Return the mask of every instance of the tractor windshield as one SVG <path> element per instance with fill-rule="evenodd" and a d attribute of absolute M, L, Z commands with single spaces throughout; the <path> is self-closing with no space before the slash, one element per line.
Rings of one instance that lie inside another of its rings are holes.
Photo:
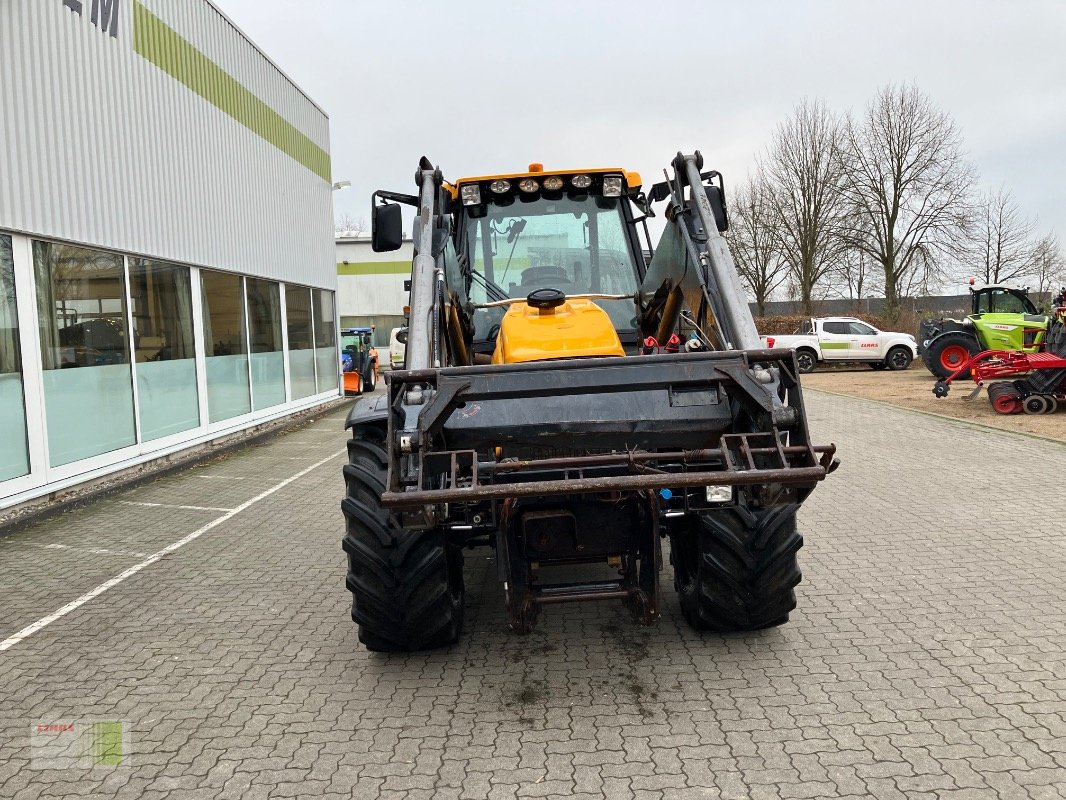
<path fill-rule="evenodd" d="M 1037 311 L 1027 296 L 1015 291 L 997 289 L 981 292 L 977 298 L 977 308 L 975 313 L 994 313 L 1035 314 Z"/>
<path fill-rule="evenodd" d="M 523 298 L 536 289 L 549 287 L 558 289 L 569 295 L 587 293 L 634 295 L 638 287 L 638 274 L 619 200 L 614 198 L 586 196 L 538 200 L 531 203 L 516 202 L 506 206 L 489 205 L 485 217 L 467 219 L 465 248 L 473 274 L 469 295 L 474 303 L 510 298 Z M 609 314 L 619 332 L 636 329 L 633 300 L 599 300 L 598 304 Z M 479 338 L 490 337 L 491 324 L 501 313 L 474 315 Z"/>

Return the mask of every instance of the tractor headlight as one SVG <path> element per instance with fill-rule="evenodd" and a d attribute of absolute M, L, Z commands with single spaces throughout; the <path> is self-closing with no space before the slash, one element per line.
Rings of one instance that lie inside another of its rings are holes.
<path fill-rule="evenodd" d="M 608 197 L 620 197 L 622 194 L 622 176 L 609 175 L 604 177 L 603 182 L 603 196 Z"/>
<path fill-rule="evenodd" d="M 518 185 L 520 190 L 524 193 L 531 193 L 535 192 L 539 189 L 539 185 L 537 181 L 531 178 L 525 178 L 520 181 Z"/>
<path fill-rule="evenodd" d="M 463 206 L 476 205 L 481 203 L 480 192 L 480 187 L 476 184 L 469 184 L 461 187 L 461 197 Z"/>
<path fill-rule="evenodd" d="M 489 186 L 491 192 L 495 194 L 502 194 L 508 192 L 511 187 L 511 182 L 504 179 L 498 179 L 491 182 Z"/>
<path fill-rule="evenodd" d="M 555 176 L 544 178 L 543 186 L 546 191 L 558 191 L 562 189 L 564 183 L 562 178 Z"/>
<path fill-rule="evenodd" d="M 732 501 L 733 497 L 732 486 L 723 486 L 711 485 L 706 487 L 706 499 L 708 503 L 728 503 Z"/>
<path fill-rule="evenodd" d="M 592 180 L 590 176 L 585 174 L 580 174 L 572 177 L 571 180 L 571 185 L 577 189 L 587 189 L 591 186 Z"/>

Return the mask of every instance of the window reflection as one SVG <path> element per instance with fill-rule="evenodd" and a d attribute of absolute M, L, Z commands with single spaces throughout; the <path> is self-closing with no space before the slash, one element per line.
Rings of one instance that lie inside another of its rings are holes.
<path fill-rule="evenodd" d="M 42 358 L 49 459 L 51 466 L 62 465 L 134 444 L 136 440 L 126 314 L 123 257 L 76 246 L 34 241 L 33 247 Z"/>
<path fill-rule="evenodd" d="M 0 482 L 27 474 L 29 470 L 24 394 L 22 379 L 22 365 L 14 277 L 12 241 L 9 236 L 0 235 Z"/>

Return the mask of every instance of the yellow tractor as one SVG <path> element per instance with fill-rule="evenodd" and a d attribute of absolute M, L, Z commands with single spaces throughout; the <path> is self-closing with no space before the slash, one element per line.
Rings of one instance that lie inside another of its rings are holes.
<path fill-rule="evenodd" d="M 416 208 L 405 369 L 389 372 L 385 394 L 358 401 L 346 421 L 351 434 L 344 501 L 347 583 L 362 644 L 375 651 L 406 651 L 450 645 L 461 635 L 464 602 L 463 551 L 491 547 L 514 631 L 528 634 L 544 606 L 573 601 L 621 600 L 642 625 L 659 617 L 663 541 L 667 539 L 680 608 L 694 628 L 719 631 L 753 630 L 784 623 L 794 606 L 798 580 L 796 511 L 810 492 L 836 466 L 834 446 L 811 443 L 793 352 L 762 347 L 722 232 L 729 226 L 722 179 L 696 154 L 675 157 L 670 178 L 644 192 L 639 174 L 618 168 L 549 170 L 532 163 L 526 171 L 449 181 L 424 157 L 416 173 L 417 196 L 379 190 L 373 199 L 372 236 L 375 251 L 396 250 L 402 242 L 402 205 Z M 646 220 L 665 201 L 666 229 L 653 249 Z"/>

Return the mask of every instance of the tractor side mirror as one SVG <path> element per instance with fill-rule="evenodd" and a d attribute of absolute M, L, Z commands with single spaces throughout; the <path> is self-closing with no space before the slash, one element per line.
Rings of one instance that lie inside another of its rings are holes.
<path fill-rule="evenodd" d="M 403 236 L 401 207 L 397 204 L 389 203 L 388 204 L 374 205 L 372 209 L 372 248 L 374 252 L 390 252 L 399 249 L 402 244 Z"/>
<path fill-rule="evenodd" d="M 722 187 L 715 185 L 709 185 L 704 187 L 710 205 L 714 216 L 717 229 L 721 233 L 727 232 L 729 227 L 726 201 Z"/>
<path fill-rule="evenodd" d="M 661 182 L 653 185 L 648 193 L 648 197 L 651 202 L 660 202 L 670 196 L 670 185 L 666 182 Z"/>

